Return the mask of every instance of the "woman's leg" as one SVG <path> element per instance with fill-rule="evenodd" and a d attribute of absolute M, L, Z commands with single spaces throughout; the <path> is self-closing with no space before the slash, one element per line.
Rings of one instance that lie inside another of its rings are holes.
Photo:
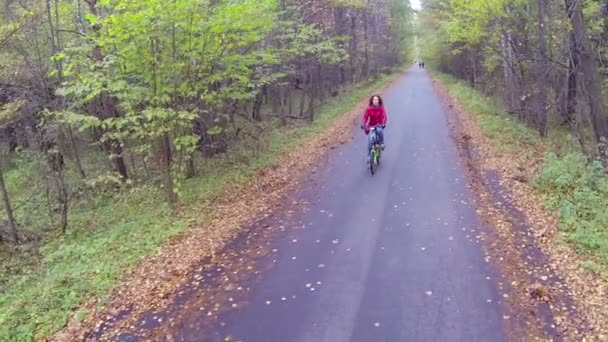
<path fill-rule="evenodd" d="M 380 127 L 377 128 L 378 140 L 381 145 L 384 145 L 384 136 L 383 129 Z"/>

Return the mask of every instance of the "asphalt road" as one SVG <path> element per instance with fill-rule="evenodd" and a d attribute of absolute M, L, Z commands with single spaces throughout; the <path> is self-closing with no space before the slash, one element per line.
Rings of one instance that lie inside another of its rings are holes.
<path fill-rule="evenodd" d="M 377 173 L 372 177 L 365 164 L 366 137 L 359 131 L 353 141 L 332 152 L 322 180 L 314 191 L 319 199 L 310 203 L 310 210 L 294 224 L 307 226 L 284 243 L 272 268 L 261 274 L 248 296 L 246 304 L 223 315 L 220 324 L 200 331 L 184 327 L 205 319 L 204 315 L 187 317 L 188 324 L 178 324 L 170 334 L 172 340 L 201 341 L 218 341 L 230 336 L 230 341 L 264 342 L 285 341 L 506 341 L 499 295 L 496 289 L 496 276 L 487 262 L 475 236 L 479 234 L 480 226 L 456 148 L 451 138 L 440 100 L 427 73 L 416 68 L 385 93 L 384 98 L 390 120 L 385 133 L 387 146 Z"/>

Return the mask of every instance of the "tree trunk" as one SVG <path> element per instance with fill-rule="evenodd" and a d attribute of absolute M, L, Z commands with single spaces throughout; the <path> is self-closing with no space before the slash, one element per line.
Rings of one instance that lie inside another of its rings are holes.
<path fill-rule="evenodd" d="M 150 179 L 152 176 L 150 171 L 147 165 L 146 160 L 146 156 L 142 156 L 142 165 L 145 171 L 147 179 Z"/>
<path fill-rule="evenodd" d="M 186 161 L 186 178 L 189 179 L 196 176 L 197 175 L 193 156 L 190 156 Z"/>
<path fill-rule="evenodd" d="M 120 142 L 113 139 L 104 142 L 104 149 L 110 158 L 114 171 L 118 173 L 121 177 L 123 181 L 129 179 L 128 169 L 125 161 L 123 155 L 123 148 Z"/>
<path fill-rule="evenodd" d="M 63 235 L 67 232 L 68 220 L 69 200 L 68 196 L 65 182 L 63 169 L 54 172 L 54 177 L 56 185 L 58 200 L 61 205 L 61 231 Z"/>
<path fill-rule="evenodd" d="M 323 73 L 322 64 L 318 62 L 317 67 L 316 78 L 316 82 L 314 83 L 315 87 L 314 86 L 315 91 L 314 91 L 316 99 L 321 103 L 324 103 L 325 99 L 325 95 L 323 87 Z"/>
<path fill-rule="evenodd" d="M 67 125 L 68 135 L 72 149 L 74 154 L 74 158 L 76 162 L 76 165 L 80 174 L 82 178 L 86 178 L 86 175 L 82 165 L 77 145 L 76 146 L 75 139 L 73 133 L 73 131 L 70 125 Z"/>
<path fill-rule="evenodd" d="M 251 116 L 253 120 L 257 121 L 261 121 L 261 109 L 263 102 L 263 94 L 261 91 L 255 96 Z"/>
<path fill-rule="evenodd" d="M 288 91 L 283 87 L 282 87 L 278 89 L 278 93 L 277 95 L 279 99 L 279 111 L 281 119 L 281 124 L 286 126 L 287 122 L 287 117 L 286 98 L 285 92 Z"/>
<path fill-rule="evenodd" d="M 277 115 L 281 109 L 282 107 L 281 100 L 282 102 L 281 92 L 280 90 L 273 87 L 272 90 L 271 102 L 273 115 Z"/>
<path fill-rule="evenodd" d="M 47 164 L 49 168 L 49 178 L 53 184 L 48 186 L 53 186 L 56 192 L 56 200 L 61 206 L 61 224 L 60 228 L 63 235 L 67 231 L 68 221 L 69 200 L 65 180 L 65 164 L 63 154 L 60 150 L 56 140 L 58 138 L 44 129 L 40 133 L 40 148 L 46 157 Z M 51 218 L 55 211 L 55 207 L 51 204 L 49 194 L 47 193 L 48 202 Z"/>
<path fill-rule="evenodd" d="M 581 2 L 574 0 L 566 0 L 568 16 L 571 20 L 574 38 L 575 51 L 581 68 L 583 80 L 583 88 L 586 92 L 590 111 L 589 112 L 590 120 L 592 124 L 594 135 L 596 142 L 600 142 L 602 137 L 608 137 L 608 129 L 603 107 L 601 85 L 601 80 L 597 61 L 591 47 L 583 17 Z"/>
<path fill-rule="evenodd" d="M 3 200 L 8 221 L 9 229 L 9 237 L 14 243 L 18 243 L 18 237 L 15 219 L 13 215 L 13 212 L 7 188 L 4 179 L 4 162 L 0 159 L 0 191 L 2 191 Z M 0 234 L 0 242 L 2 242 L 2 237 Z M 2 159 L 5 157 L 0 156 Z"/>
<path fill-rule="evenodd" d="M 123 148 L 120 142 L 116 140 L 110 139 L 104 145 L 106 152 L 112 156 L 112 160 L 114 164 L 115 171 L 117 171 L 124 181 L 129 178 L 126 164 L 123 157 Z M 102 118 L 118 117 L 118 113 L 116 107 L 115 99 L 106 93 L 99 94 L 99 102 L 101 106 L 101 114 Z M 99 11 L 97 7 L 97 0 L 84 0 L 88 4 L 90 13 L 99 18 Z M 96 46 L 93 50 L 93 59 L 97 62 L 102 62 L 104 58 L 100 47 Z M 98 32 L 101 28 L 100 24 L 96 23 L 92 28 L 94 32 Z"/>
<path fill-rule="evenodd" d="M 267 85 L 263 85 L 265 86 L 262 86 L 262 92 L 264 99 L 264 104 L 268 105 L 270 98 L 270 91 L 268 86 Z"/>
<path fill-rule="evenodd" d="M 349 58 L 351 78 L 351 82 L 352 84 L 356 83 L 357 78 L 356 71 L 356 56 L 358 48 L 357 44 L 356 25 L 356 18 L 352 12 L 351 14 L 351 32 L 350 49 Z"/>
<path fill-rule="evenodd" d="M 507 105 L 508 103 L 509 112 L 516 112 L 517 103 L 516 88 L 515 76 L 513 71 L 514 67 L 513 68 L 512 50 L 510 42 L 510 33 L 502 34 L 501 41 L 501 48 L 503 56 L 503 72 L 505 80 L 505 98 Z"/>
<path fill-rule="evenodd" d="M 537 128 L 541 136 L 545 137 L 547 128 L 547 97 L 546 90 L 548 86 L 547 50 L 546 37 L 546 0 L 538 0 L 539 32 L 539 52 L 537 58 L 538 87 L 539 91 L 538 98 L 537 116 L 536 120 Z"/>
<path fill-rule="evenodd" d="M 168 203 L 173 207 L 177 201 L 177 197 L 174 189 L 174 185 L 172 171 L 172 153 L 171 144 L 169 136 L 165 134 L 159 140 L 159 150 L 161 166 L 161 170 L 163 170 L 164 174 L 164 179 L 165 197 Z"/>
<path fill-rule="evenodd" d="M 303 91 L 299 93 L 302 95 L 301 96 L 300 101 L 299 116 L 302 117 L 304 116 L 305 105 L 306 97 L 306 93 L 307 92 Z"/>
<path fill-rule="evenodd" d="M 314 95 L 311 93 L 309 97 L 308 114 L 308 118 L 309 122 L 313 122 L 314 120 Z"/>
<path fill-rule="evenodd" d="M 363 17 L 364 49 L 364 53 L 363 70 L 362 70 L 364 78 L 367 79 L 369 76 L 369 52 L 368 29 L 368 19 L 367 8 L 363 9 Z"/>
<path fill-rule="evenodd" d="M 290 117 L 293 116 L 293 90 L 289 89 L 288 90 L 287 100 L 288 104 L 288 112 Z"/>
<path fill-rule="evenodd" d="M 569 33 L 569 38 L 568 61 L 567 81 L 565 99 L 564 109 L 562 114 L 565 122 L 571 124 L 572 124 L 575 118 L 575 114 L 577 105 L 577 75 L 580 69 L 578 57 L 575 38 L 573 33 Z M 566 0 L 566 5 L 568 6 L 568 0 Z"/>
<path fill-rule="evenodd" d="M 311 122 L 315 121 L 314 120 L 314 108 L 317 85 L 318 80 L 315 80 L 315 77 L 313 77 L 312 67 L 310 64 L 307 69 L 310 70 L 308 78 L 309 78 L 309 84 L 307 88 L 307 92 L 309 96 L 308 115 L 308 120 Z"/>
<path fill-rule="evenodd" d="M 477 56 L 476 49 L 473 55 L 473 56 L 473 57 L 471 61 L 472 68 L 472 72 L 470 72 L 470 86 L 474 89 L 478 89 L 476 88 L 477 74 L 477 59 L 478 61 L 476 54 Z M 424 61 L 423 63 L 423 69 L 424 67 Z"/>

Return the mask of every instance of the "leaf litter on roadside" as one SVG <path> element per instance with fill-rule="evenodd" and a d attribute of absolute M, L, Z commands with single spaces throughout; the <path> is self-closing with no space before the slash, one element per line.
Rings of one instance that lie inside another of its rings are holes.
<path fill-rule="evenodd" d="M 481 205 L 478 209 L 478 214 L 494 228 L 493 235 L 486 238 L 485 247 L 492 254 L 499 257 L 501 267 L 515 279 L 510 283 L 514 295 L 509 297 L 508 303 L 515 309 L 526 311 L 526 306 L 535 307 L 534 302 L 550 302 L 554 309 L 553 314 L 563 338 L 570 340 L 604 340 L 608 334 L 608 281 L 579 267 L 581 260 L 571 246 L 560 243 L 563 235 L 557 228 L 557 219 L 543 208 L 543 201 L 534 191 L 528 181 L 540 166 L 537 160 L 527 160 L 525 154 L 515 155 L 505 152 L 498 151 L 480 129 L 472 114 L 465 109 L 457 100 L 450 96 L 446 87 L 435 81 L 434 86 L 450 105 L 447 114 L 458 148 L 465 156 L 467 149 L 474 149 L 473 158 L 463 157 L 471 178 L 472 188 L 478 196 Z M 497 191 L 500 197 L 509 199 L 510 203 L 499 201 L 492 201 L 487 189 L 477 178 L 486 176 L 492 172 L 497 173 L 500 179 L 499 186 L 509 192 Z M 505 214 L 509 205 L 523 213 L 528 231 L 516 231 L 512 218 Z M 545 265 L 535 265 L 537 257 L 526 254 L 527 248 L 538 248 L 548 260 Z M 565 285 L 552 280 L 547 274 L 557 274 L 566 281 Z M 559 304 L 569 298 L 575 301 L 576 305 Z M 519 245 L 519 239 L 526 242 Z"/>

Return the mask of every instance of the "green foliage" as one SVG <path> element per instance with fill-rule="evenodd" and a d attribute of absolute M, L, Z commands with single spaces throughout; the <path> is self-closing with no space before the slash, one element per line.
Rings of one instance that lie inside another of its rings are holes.
<path fill-rule="evenodd" d="M 0 105 L 0 123 L 13 121 L 12 120 L 17 116 L 19 110 L 25 105 L 25 101 L 21 100 L 17 100 L 17 101 L 10 102 L 4 105 Z"/>
<path fill-rule="evenodd" d="M 454 0 L 449 2 L 449 5 L 439 5 L 441 9 L 438 13 L 443 17 L 440 22 L 441 32 L 445 35 L 441 38 L 448 43 L 463 43 L 472 46 L 480 44 L 481 42 L 494 40 L 496 36 L 514 28 L 504 26 L 509 24 L 510 13 L 519 6 L 527 6 L 529 2 L 526 0 Z"/>
<path fill-rule="evenodd" d="M 597 257 L 602 264 L 608 265 L 608 214 L 605 210 L 608 206 L 608 179 L 605 175 L 603 166 L 597 161 L 588 163 L 586 158 L 580 154 L 570 154 L 560 157 L 552 153 L 546 157 L 543 169 L 534 182 L 535 186 L 544 194 L 548 208 L 558 212 L 561 226 L 571 241 L 578 247 L 579 251 Z"/>
<path fill-rule="evenodd" d="M 390 0 L 388 6 L 388 11 L 390 14 L 388 24 L 391 28 L 391 35 L 392 49 L 404 60 L 409 60 L 413 52 L 412 50 L 415 32 L 413 21 L 413 11 L 408 1 L 394 0 Z"/>
<path fill-rule="evenodd" d="M 360 9 L 364 8 L 368 5 L 365 1 L 361 0 L 331 0 L 332 5 L 336 6 L 337 7 L 343 7 L 347 8 Z"/>
<path fill-rule="evenodd" d="M 327 37 L 322 27 L 314 24 L 306 23 L 302 17 L 294 14 L 301 11 L 301 4 L 295 4 L 287 3 L 283 9 L 277 15 L 277 19 L 271 35 L 274 45 L 279 48 L 271 50 L 281 62 L 276 68 L 277 79 L 283 79 L 287 76 L 295 76 L 299 71 L 298 65 L 304 62 L 313 63 L 325 63 L 331 65 L 340 64 L 347 60 L 348 54 L 342 46 L 350 37 L 338 36 Z"/>
<path fill-rule="evenodd" d="M 87 47 L 68 50 L 75 55 L 66 66 L 66 75 L 72 75 L 58 93 L 73 99 L 76 106 L 81 107 L 100 97 L 111 98 L 120 107 L 102 115 L 93 113 L 61 112 L 54 113 L 53 119 L 75 126 L 81 130 L 98 128 L 104 133 L 100 141 L 127 141 L 138 151 L 151 154 L 156 140 L 168 135 L 175 152 L 173 162 L 177 163 L 190 158 L 199 139 L 191 132 L 192 124 L 201 113 L 201 104 L 206 108 L 216 107 L 230 100 L 247 100 L 259 91 L 259 85 L 270 83 L 279 76 L 264 71 L 269 65 L 278 63 L 278 59 L 271 53 L 250 48 L 262 41 L 272 28 L 275 18 L 274 1 L 223 1 L 213 6 L 205 2 L 178 0 L 169 4 L 164 1 L 118 1 L 106 4 L 110 8 L 120 8 L 106 17 L 98 18 L 90 15 L 86 18 L 92 24 L 99 24 L 102 30 L 91 33 L 92 43 Z M 103 59 L 90 60 L 90 54 L 99 54 Z M 177 172 L 183 169 L 179 166 L 166 172 Z M 220 89 L 212 87 L 219 82 L 224 83 Z M 182 179 L 182 175 L 173 175 L 174 180 Z M 199 108 L 190 110 L 196 102 Z M 176 99 L 186 100 L 177 104 Z"/>
<path fill-rule="evenodd" d="M 521 122 L 506 113 L 501 109 L 501 105 L 472 88 L 465 83 L 447 75 L 437 73 L 437 77 L 449 87 L 451 93 L 463 103 L 469 111 L 473 113 L 477 116 L 478 122 L 484 134 L 491 138 L 494 147 L 504 151 L 512 152 L 529 150 L 529 146 L 541 143 L 540 136 L 534 131 Z"/>
<path fill-rule="evenodd" d="M 21 276 L 11 279 L 0 297 L 0 335 L 10 340 L 20 341 L 43 337 L 61 327 L 67 319 L 67 314 L 78 307 L 83 299 L 105 294 L 124 269 L 134 265 L 138 261 L 140 256 L 152 253 L 168 238 L 182 231 L 185 227 L 185 223 L 173 219 L 168 208 L 162 202 L 162 197 L 156 192 L 150 189 L 142 188 L 135 192 L 114 197 L 94 211 L 78 211 L 72 214 L 72 229 L 67 236 L 45 246 L 41 252 L 43 256 L 42 267 L 27 270 Z"/>

